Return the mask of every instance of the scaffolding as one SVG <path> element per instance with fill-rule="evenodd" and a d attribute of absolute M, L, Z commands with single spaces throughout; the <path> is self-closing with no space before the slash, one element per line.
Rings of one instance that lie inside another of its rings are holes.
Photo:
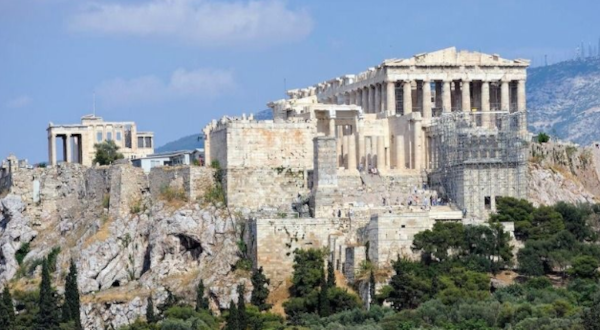
<path fill-rule="evenodd" d="M 435 188 L 450 202 L 462 210 L 467 217 L 483 219 L 491 212 L 495 210 L 496 198 L 503 196 L 526 198 L 526 169 L 528 138 L 526 126 L 526 115 L 525 111 L 511 113 L 504 111 L 482 112 L 466 112 L 458 111 L 444 114 L 433 119 L 427 133 L 430 150 L 430 184 Z"/>

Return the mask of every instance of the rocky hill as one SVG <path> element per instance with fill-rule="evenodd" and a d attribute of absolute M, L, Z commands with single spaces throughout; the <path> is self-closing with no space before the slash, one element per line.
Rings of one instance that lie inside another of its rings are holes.
<path fill-rule="evenodd" d="M 562 62 L 547 66 L 528 69 L 527 94 L 527 103 L 529 114 L 529 121 L 530 129 L 535 132 L 543 131 L 564 140 L 568 140 L 583 145 L 588 145 L 593 141 L 600 141 L 600 133 L 598 129 L 600 122 L 600 58 L 587 58 Z"/>
<path fill-rule="evenodd" d="M 194 167 L 195 174 L 186 169 L 173 168 L 165 171 L 159 176 L 146 177 L 140 169 L 125 165 L 87 169 L 75 164 L 62 164 L 53 168 L 18 171 L 13 174 L 13 186 L 7 195 L 0 199 L 0 285 L 7 283 L 13 292 L 34 290 L 38 287 L 41 259 L 50 255 L 56 260 L 56 270 L 53 275 L 54 284 L 60 294 L 64 289 L 64 280 L 71 257 L 76 262 L 79 274 L 78 281 L 82 303 L 81 317 L 85 329 L 116 329 L 144 315 L 148 295 L 153 294 L 156 306 L 165 301 L 170 292 L 191 302 L 195 296 L 195 287 L 202 278 L 208 290 L 211 307 L 216 310 L 226 307 L 236 296 L 235 285 L 244 282 L 251 289 L 247 271 L 234 268 L 240 257 L 238 246 L 239 236 L 236 225 L 242 213 L 230 214 L 223 209 L 201 202 L 203 191 L 212 181 L 211 169 Z"/>

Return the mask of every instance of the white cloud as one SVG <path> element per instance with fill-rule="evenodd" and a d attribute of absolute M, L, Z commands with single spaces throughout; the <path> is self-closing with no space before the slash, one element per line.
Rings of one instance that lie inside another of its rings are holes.
<path fill-rule="evenodd" d="M 286 3 L 281 0 L 239 2 L 229 2 L 214 0 L 153 0 L 138 4 L 116 4 L 94 3 L 71 18 L 70 25 L 73 29 L 80 31 L 93 31 L 108 34 L 176 39 L 203 47 L 213 47 L 243 45 L 254 45 L 263 46 L 303 38 L 311 32 L 313 24 L 311 17 L 305 10 L 293 10 L 286 7 Z"/>
<path fill-rule="evenodd" d="M 7 102 L 6 105 L 9 108 L 22 108 L 27 106 L 31 104 L 32 103 L 32 99 L 28 96 L 26 95 L 22 95 Z"/>
<path fill-rule="evenodd" d="M 170 80 L 168 82 L 164 82 L 159 78 L 153 75 L 144 76 L 130 79 L 118 78 L 101 83 L 96 89 L 96 93 L 100 99 L 108 104 L 119 105 L 141 104 L 153 102 L 162 102 L 176 99 L 197 98 L 212 98 L 226 93 L 227 91 L 235 88 L 235 84 L 232 71 L 208 69 L 200 69 L 191 71 L 187 71 L 183 69 L 178 69 L 172 73 Z"/>

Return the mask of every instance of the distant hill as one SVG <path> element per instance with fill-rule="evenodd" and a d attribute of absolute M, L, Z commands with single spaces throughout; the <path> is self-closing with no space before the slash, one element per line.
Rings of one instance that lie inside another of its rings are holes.
<path fill-rule="evenodd" d="M 155 153 L 161 153 L 182 150 L 192 150 L 198 148 L 204 148 L 204 140 L 198 138 L 202 136 L 201 132 L 180 138 L 177 140 L 166 143 L 166 144 L 155 149 Z M 270 109 L 268 109 L 259 112 L 253 116 L 257 120 L 272 120 L 272 113 Z"/>
<path fill-rule="evenodd" d="M 583 145 L 587 145 L 594 141 L 600 140 L 600 58 L 588 58 L 562 62 L 547 66 L 528 69 L 527 90 L 527 105 L 529 113 L 529 129 L 535 132 L 544 131 L 561 139 L 571 141 Z"/>

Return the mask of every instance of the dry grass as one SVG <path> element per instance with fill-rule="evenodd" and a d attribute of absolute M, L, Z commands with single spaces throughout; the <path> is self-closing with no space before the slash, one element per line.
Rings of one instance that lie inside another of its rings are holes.
<path fill-rule="evenodd" d="M 510 285 L 514 284 L 515 280 L 519 275 L 519 274 L 513 271 L 508 270 L 504 270 L 499 273 L 495 276 L 493 277 L 501 281 Z"/>
<path fill-rule="evenodd" d="M 151 291 L 141 288 L 137 287 L 133 287 L 128 285 L 128 286 L 107 289 L 99 292 L 85 295 L 81 296 L 81 303 L 105 303 L 109 302 L 113 303 L 126 302 L 132 301 L 131 300 L 136 297 L 145 297 L 150 295 Z"/>
<path fill-rule="evenodd" d="M 194 269 L 187 272 L 179 274 L 172 275 L 167 277 L 166 281 L 170 283 L 176 283 L 177 287 L 190 289 L 192 288 L 192 284 L 198 277 L 200 273 L 200 269 Z"/>
<path fill-rule="evenodd" d="M 291 280 L 287 279 L 287 280 L 270 292 L 269 296 L 266 302 L 273 305 L 271 312 L 282 316 L 286 317 L 285 311 L 282 304 L 290 298 L 289 289 L 291 286 Z"/>
<path fill-rule="evenodd" d="M 39 285 L 41 281 L 41 278 L 37 277 L 33 278 L 31 278 L 24 277 L 12 282 L 9 286 L 11 291 L 22 291 L 26 292 L 35 290 L 39 288 Z"/>
<path fill-rule="evenodd" d="M 83 245 L 84 249 L 88 247 L 92 244 L 96 242 L 102 242 L 106 240 L 110 235 L 110 226 L 114 220 L 110 217 L 106 217 L 101 226 L 96 233 L 87 238 Z"/>
<path fill-rule="evenodd" d="M 347 281 L 345 277 L 342 272 L 338 271 L 335 271 L 336 285 L 336 286 L 346 290 L 351 294 L 358 296 L 359 296 L 352 287 L 348 286 Z"/>

